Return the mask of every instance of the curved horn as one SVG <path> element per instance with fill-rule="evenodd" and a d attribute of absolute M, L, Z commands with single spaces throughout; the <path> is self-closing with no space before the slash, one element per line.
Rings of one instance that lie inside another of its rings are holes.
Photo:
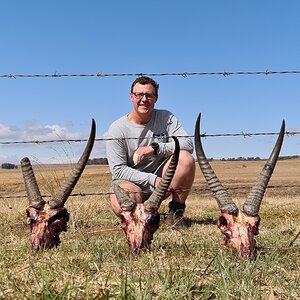
<path fill-rule="evenodd" d="M 210 165 L 205 155 L 202 145 L 200 135 L 200 122 L 201 114 L 200 112 L 196 121 L 195 130 L 195 147 L 197 159 L 198 163 L 203 174 L 217 202 L 222 213 L 225 212 L 232 214 L 237 214 L 238 210 L 237 206 L 236 206 L 231 197 L 221 183 Z"/>
<path fill-rule="evenodd" d="M 49 204 L 51 208 L 63 207 L 67 199 L 71 193 L 80 177 L 87 163 L 90 154 L 93 147 L 95 138 L 96 128 L 95 120 L 93 119 L 92 118 L 92 123 L 90 135 L 87 144 L 83 153 L 77 164 L 73 170 L 72 171 L 70 175 L 61 187 L 53 198 L 53 199 L 49 201 Z"/>
<path fill-rule="evenodd" d="M 157 211 L 159 208 L 162 202 L 172 180 L 177 166 L 179 157 L 180 147 L 178 139 L 174 136 L 171 137 L 174 139 L 175 145 L 175 150 L 172 157 L 168 167 L 159 184 L 155 189 L 149 198 L 144 202 L 144 206 L 147 211 Z"/>
<path fill-rule="evenodd" d="M 269 181 L 272 175 L 274 169 L 277 162 L 283 141 L 285 130 L 285 122 L 283 119 L 280 132 L 278 138 L 271 154 L 262 171 L 257 179 L 255 184 L 251 190 L 243 206 L 243 211 L 247 214 L 251 216 L 257 215 L 259 211 L 260 205 L 266 189 Z"/>
<path fill-rule="evenodd" d="M 29 201 L 29 205 L 37 209 L 39 209 L 43 206 L 45 202 L 42 198 L 37 182 L 34 174 L 32 166 L 28 157 L 26 157 L 21 160 L 21 167 L 23 175 L 25 186 L 27 193 Z"/>
<path fill-rule="evenodd" d="M 112 185 L 113 190 L 116 196 L 117 200 L 121 207 L 124 211 L 131 211 L 136 205 L 136 203 L 130 198 L 129 193 L 130 192 L 126 191 L 122 188 L 121 188 L 117 182 L 113 182 Z"/>

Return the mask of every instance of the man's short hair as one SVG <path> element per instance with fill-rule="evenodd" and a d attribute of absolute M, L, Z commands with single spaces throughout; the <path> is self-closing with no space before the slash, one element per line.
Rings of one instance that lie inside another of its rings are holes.
<path fill-rule="evenodd" d="M 155 88 L 156 94 L 157 96 L 158 94 L 159 84 L 151 78 L 146 76 L 142 76 L 137 78 L 136 78 L 134 82 L 132 83 L 131 88 L 131 92 L 133 92 L 133 90 L 134 86 L 138 83 L 142 85 L 150 84 Z"/>

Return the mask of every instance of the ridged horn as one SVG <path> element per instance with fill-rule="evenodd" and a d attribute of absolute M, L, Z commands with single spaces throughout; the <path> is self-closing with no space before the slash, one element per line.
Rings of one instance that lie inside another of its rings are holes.
<path fill-rule="evenodd" d="M 28 157 L 24 157 L 21 161 L 21 167 L 24 180 L 25 186 L 27 192 L 29 203 L 30 206 L 39 209 L 43 206 L 45 202 L 42 198 L 36 179 L 34 173 L 32 166 Z"/>
<path fill-rule="evenodd" d="M 112 187 L 118 202 L 123 210 L 126 211 L 131 211 L 136 205 L 136 203 L 130 198 L 129 193 L 130 192 L 126 191 L 122 188 L 121 188 L 117 182 L 113 182 L 112 185 Z"/>
<path fill-rule="evenodd" d="M 159 184 L 155 189 L 149 198 L 144 202 L 144 206 L 147 211 L 157 211 L 159 208 L 162 202 L 172 180 L 177 166 L 179 157 L 180 147 L 178 139 L 174 136 L 172 136 L 173 139 L 175 143 L 175 149 L 168 167 Z"/>
<path fill-rule="evenodd" d="M 69 176 L 55 195 L 52 200 L 48 201 L 51 208 L 63 207 L 67 199 L 71 193 L 80 177 L 87 163 L 88 159 L 93 147 L 95 138 L 96 130 L 96 126 L 95 121 L 96 120 L 92 119 L 92 123 L 90 135 L 86 146 L 84 151 L 77 164 L 74 168 Z"/>
<path fill-rule="evenodd" d="M 283 119 L 280 132 L 275 145 L 271 154 L 263 169 L 258 177 L 256 182 L 249 194 L 243 206 L 243 211 L 247 214 L 251 216 L 255 216 L 259 213 L 260 205 L 262 200 L 269 181 L 271 177 L 279 156 L 285 132 L 285 122 Z"/>
<path fill-rule="evenodd" d="M 202 145 L 200 135 L 200 122 L 201 114 L 200 112 L 196 121 L 194 139 L 195 137 L 195 147 L 197 159 L 198 163 L 203 174 L 215 198 L 222 213 L 224 212 L 232 214 L 237 214 L 238 210 L 237 206 L 236 206 L 231 197 L 218 178 L 209 163 L 205 155 Z"/>

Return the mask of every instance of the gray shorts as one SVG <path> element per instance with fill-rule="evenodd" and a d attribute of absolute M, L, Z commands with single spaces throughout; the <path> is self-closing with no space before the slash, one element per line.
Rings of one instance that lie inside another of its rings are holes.
<path fill-rule="evenodd" d="M 153 173 L 154 174 L 160 177 L 162 177 L 163 169 L 165 165 L 169 159 L 170 158 L 166 158 L 158 167 Z"/>
<path fill-rule="evenodd" d="M 133 185 L 135 185 L 141 189 L 142 189 L 143 197 L 144 201 L 149 198 L 154 189 L 152 186 L 139 186 L 127 180 L 123 179 L 117 179 L 113 182 L 120 184 L 125 183 L 129 183 Z M 162 177 L 163 169 L 166 163 L 169 159 L 170 158 L 166 158 L 158 167 L 153 173 L 154 174 L 160 177 Z M 110 188 L 110 193 L 114 193 L 112 186 Z"/>

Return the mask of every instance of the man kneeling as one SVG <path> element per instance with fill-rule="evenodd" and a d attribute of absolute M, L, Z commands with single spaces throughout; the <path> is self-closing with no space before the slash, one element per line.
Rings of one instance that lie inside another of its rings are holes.
<path fill-rule="evenodd" d="M 112 123 L 108 131 L 107 152 L 108 161 L 114 183 L 118 183 L 120 187 L 128 192 L 132 200 L 136 203 L 143 203 L 159 184 L 170 163 L 170 158 L 173 154 L 175 149 L 175 143 L 171 136 L 178 137 L 180 148 L 179 158 L 176 170 L 168 190 L 164 198 L 172 195 L 172 199 L 169 205 L 169 213 L 165 222 L 174 228 L 181 229 L 188 226 L 182 217 L 186 206 L 185 202 L 187 198 L 194 180 L 195 172 L 195 161 L 192 155 L 193 149 L 193 143 L 177 119 L 170 111 L 166 110 L 155 109 L 154 107 L 158 99 L 158 91 L 159 85 L 152 79 L 148 77 L 139 77 L 132 83 L 130 97 L 133 104 L 133 110 Z M 120 217 L 122 212 L 120 204 L 115 194 L 111 194 L 110 197 L 112 208 L 115 214 Z"/>

